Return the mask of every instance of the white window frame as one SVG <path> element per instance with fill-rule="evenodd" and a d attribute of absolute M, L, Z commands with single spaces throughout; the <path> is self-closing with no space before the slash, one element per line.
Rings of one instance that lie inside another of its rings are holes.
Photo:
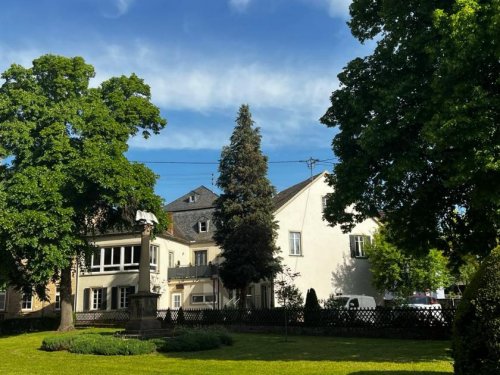
<path fill-rule="evenodd" d="M 197 266 L 204 266 L 208 265 L 208 250 L 204 249 L 199 249 L 201 250 L 194 250 L 194 265 Z M 205 261 L 200 264 L 198 263 L 198 259 L 197 255 L 199 254 L 204 254 L 203 260 Z"/>
<path fill-rule="evenodd" d="M 91 303 L 90 309 L 93 310 L 99 310 L 102 305 L 103 299 L 103 294 L 104 288 L 92 288 L 90 293 Z"/>
<path fill-rule="evenodd" d="M 201 233 L 205 233 L 209 231 L 209 220 L 200 220 L 198 223 L 198 232 Z"/>
<path fill-rule="evenodd" d="M 195 203 L 197 200 L 196 194 L 194 193 L 192 194 L 190 194 L 188 198 L 188 203 Z"/>
<path fill-rule="evenodd" d="M 129 295 L 130 295 L 128 286 L 124 287 L 118 287 L 118 308 L 121 309 L 127 309 L 129 305 Z"/>
<path fill-rule="evenodd" d="M 157 272 L 159 271 L 159 266 L 158 268 L 159 263 L 158 259 L 159 255 L 159 246 L 157 245 L 150 245 L 149 254 L 149 259 L 150 271 Z"/>
<path fill-rule="evenodd" d="M 60 287 L 61 286 L 56 286 L 55 293 L 55 302 L 54 306 L 55 310 L 60 310 L 61 308 L 60 288 Z"/>
<path fill-rule="evenodd" d="M 327 196 L 325 195 L 326 196 L 322 196 L 322 211 L 324 211 L 326 209 L 327 205 Z"/>
<path fill-rule="evenodd" d="M 290 247 L 289 255 L 292 256 L 302 256 L 302 245 L 301 240 L 302 240 L 300 231 L 290 231 L 289 234 L 289 249 Z"/>
<path fill-rule="evenodd" d="M 169 251 L 168 266 L 170 268 L 176 267 L 175 266 L 175 262 L 174 253 L 173 251 Z"/>
<path fill-rule="evenodd" d="M 175 309 L 180 309 L 178 308 L 182 307 L 182 293 L 172 293 L 171 300 L 172 298 L 172 308 Z"/>
<path fill-rule="evenodd" d="M 213 293 L 210 293 L 206 294 L 195 294 L 191 295 L 191 304 L 210 304 L 217 303 L 217 294 L 215 294 L 215 301 L 211 300 L 207 300 L 207 297 L 211 299 L 214 298 L 214 294 Z M 194 299 L 196 297 L 201 297 L 202 299 L 201 301 L 195 302 Z"/>
<path fill-rule="evenodd" d="M 128 271 L 128 270 L 132 271 L 136 271 L 139 270 L 140 251 L 141 246 L 139 245 L 128 245 L 120 247 L 122 248 L 122 252 L 121 261 L 122 265 L 121 270 Z M 131 262 L 127 263 L 125 261 L 125 248 L 131 248 Z M 136 248 L 140 249 L 139 250 L 139 251 L 135 251 Z"/>
<path fill-rule="evenodd" d="M 6 310 L 7 298 L 7 291 L 3 289 L 0 289 L 0 311 L 4 311 Z"/>
<path fill-rule="evenodd" d="M 25 311 L 29 311 L 33 310 L 33 293 L 23 293 L 21 299 L 21 310 Z M 29 296 L 29 301 L 27 297 L 27 296 Z"/>
<path fill-rule="evenodd" d="M 366 246 L 365 241 L 365 237 L 367 236 L 361 235 L 354 235 L 355 251 L 355 257 L 358 258 L 366 258 L 366 253 L 365 255 L 364 247 Z"/>

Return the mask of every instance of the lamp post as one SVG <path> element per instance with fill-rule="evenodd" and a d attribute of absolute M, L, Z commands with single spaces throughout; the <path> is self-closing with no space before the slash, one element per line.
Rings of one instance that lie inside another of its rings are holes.
<path fill-rule="evenodd" d="M 137 293 L 130 296 L 129 307 L 130 319 L 126 327 L 126 333 L 135 333 L 140 335 L 144 335 L 146 331 L 154 330 L 162 328 L 160 322 L 157 318 L 157 302 L 160 295 L 156 293 L 151 293 L 150 280 L 150 250 L 151 234 L 154 224 L 158 223 L 157 219 L 154 214 L 142 211 L 137 211 L 136 218 L 136 222 L 142 226 L 141 237 L 141 253 L 139 263 L 139 281 Z"/>

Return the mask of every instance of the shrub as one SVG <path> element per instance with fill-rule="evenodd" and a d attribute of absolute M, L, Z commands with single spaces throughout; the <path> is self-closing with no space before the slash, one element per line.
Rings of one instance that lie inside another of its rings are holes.
<path fill-rule="evenodd" d="M 60 319 L 55 317 L 42 317 L 38 318 L 20 318 L 8 319 L 0 322 L 0 334 L 12 334 L 29 332 L 40 331 L 48 331 L 57 329 Z"/>
<path fill-rule="evenodd" d="M 312 288 L 308 290 L 306 296 L 306 300 L 304 308 L 304 321 L 305 325 L 310 326 L 315 326 L 319 324 L 321 319 L 321 309 L 317 297 L 315 290 Z"/>
<path fill-rule="evenodd" d="M 454 366 L 455 374 L 461 375 L 470 374 L 482 375 L 500 373 L 500 278 L 500 247 L 497 247 L 483 262 L 464 294 L 456 315 L 453 332 L 453 356 L 455 361 Z"/>
<path fill-rule="evenodd" d="M 188 329 L 178 330 L 176 333 L 177 335 L 171 338 L 156 339 L 152 340 L 157 347 L 157 351 L 162 352 L 179 352 L 196 351 L 212 349 L 220 347 L 222 345 L 232 345 L 233 340 L 226 330 L 218 328 L 211 328 L 206 330 L 198 329 Z"/>
<path fill-rule="evenodd" d="M 43 340 L 41 349 L 48 351 L 67 350 L 72 353 L 85 354 L 110 355 L 130 355 L 147 354 L 155 351 L 156 347 L 154 342 L 148 341 L 142 341 L 134 339 L 124 339 L 116 337 L 97 334 L 71 334 L 69 335 L 64 335 L 48 337 Z"/>
<path fill-rule="evenodd" d="M 179 324 L 185 324 L 185 320 L 183 308 L 181 307 L 180 307 L 177 313 L 177 318 L 176 323 Z"/>

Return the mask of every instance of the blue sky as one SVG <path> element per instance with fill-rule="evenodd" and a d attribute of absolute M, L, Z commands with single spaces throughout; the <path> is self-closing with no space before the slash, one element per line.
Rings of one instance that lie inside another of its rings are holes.
<path fill-rule="evenodd" d="M 147 163 L 159 176 L 157 191 L 168 203 L 202 184 L 217 192 L 212 183 L 217 177 L 217 164 L 222 146 L 228 144 L 239 106 L 244 103 L 249 104 L 255 123 L 261 128 L 263 152 L 269 157 L 269 179 L 279 191 L 308 177 L 310 172 L 304 162 L 275 163 L 281 161 L 296 161 L 314 158 L 331 162 L 334 157 L 330 147 L 335 131 L 320 124 L 318 120 L 329 106 L 329 96 L 338 86 L 337 75 L 350 59 L 369 54 L 374 45 L 361 45 L 351 35 L 347 25 L 349 0 L 30 0 L 6 0 L 0 13 L 0 72 L 14 62 L 28 67 L 34 58 L 47 53 L 84 57 L 97 70 L 94 85 L 109 77 L 135 72 L 152 87 L 152 99 L 169 123 L 162 133 L 147 140 L 131 139 L 128 157 L 132 160 L 151 162 L 193 162 L 197 164 Z M 315 166 L 314 173 L 332 169 L 332 165 L 325 162 Z"/>

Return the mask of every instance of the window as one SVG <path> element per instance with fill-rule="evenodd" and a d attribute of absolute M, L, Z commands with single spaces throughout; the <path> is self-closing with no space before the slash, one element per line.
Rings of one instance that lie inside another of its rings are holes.
<path fill-rule="evenodd" d="M 175 263 L 174 254 L 173 252 L 169 252 L 168 264 L 169 268 L 171 268 L 175 267 Z"/>
<path fill-rule="evenodd" d="M 326 209 L 327 205 L 327 196 L 323 196 L 322 199 L 322 207 L 323 211 Z"/>
<path fill-rule="evenodd" d="M 130 295 L 135 293 L 135 287 L 120 287 L 119 290 L 119 296 L 118 307 L 121 309 L 125 309 L 129 307 Z"/>
<path fill-rule="evenodd" d="M 106 289 L 102 288 L 94 288 L 96 289 L 92 289 L 92 292 L 91 297 L 92 295 L 91 308 L 93 310 L 106 310 Z"/>
<path fill-rule="evenodd" d="M 370 243 L 370 238 L 369 236 L 361 235 L 350 235 L 350 243 L 351 257 L 356 258 L 366 258 L 365 249 L 366 244 Z"/>
<path fill-rule="evenodd" d="M 299 232 L 290 232 L 289 236 L 290 238 L 290 255 L 297 256 L 298 256 L 302 255 L 301 250 L 301 233 Z"/>
<path fill-rule="evenodd" d="M 195 266 L 202 266 L 207 265 L 207 250 L 199 250 L 201 251 L 196 251 L 194 252 L 195 258 Z"/>
<path fill-rule="evenodd" d="M 198 224 L 198 230 L 200 233 L 207 232 L 208 232 L 209 228 L 209 220 L 205 220 L 207 221 L 199 221 Z"/>
<path fill-rule="evenodd" d="M 61 306 L 60 291 L 60 287 L 58 286 L 56 286 L 55 303 L 55 310 L 60 310 Z"/>
<path fill-rule="evenodd" d="M 0 290 L 0 311 L 1 311 L 5 310 L 6 304 L 6 291 L 1 289 Z"/>
<path fill-rule="evenodd" d="M 195 203 L 197 200 L 197 196 L 194 192 L 193 194 L 190 194 L 188 198 L 188 202 L 191 203 Z"/>
<path fill-rule="evenodd" d="M 214 297 L 214 294 L 207 294 L 205 295 L 193 295 L 191 296 L 191 300 L 193 304 L 210 303 L 217 303 L 217 299 L 216 294 Z"/>
<path fill-rule="evenodd" d="M 156 272 L 158 271 L 158 250 L 159 250 L 158 246 L 154 245 L 151 245 L 150 248 L 150 270 Z"/>
<path fill-rule="evenodd" d="M 23 293 L 21 303 L 21 309 L 24 310 L 32 310 L 32 301 L 33 297 L 31 292 L 27 292 L 29 293 Z"/>
<path fill-rule="evenodd" d="M 181 293 L 173 293 L 172 296 L 172 308 L 177 309 L 181 307 L 182 306 L 181 299 Z"/>
<path fill-rule="evenodd" d="M 97 249 L 92 256 L 91 263 L 91 272 L 107 272 L 118 271 L 139 270 L 139 265 L 141 250 L 141 245 L 129 245 L 131 246 L 113 247 L 109 247 Z M 150 245 L 150 269 L 155 272 L 158 271 L 158 265 L 159 247 L 156 245 Z"/>

